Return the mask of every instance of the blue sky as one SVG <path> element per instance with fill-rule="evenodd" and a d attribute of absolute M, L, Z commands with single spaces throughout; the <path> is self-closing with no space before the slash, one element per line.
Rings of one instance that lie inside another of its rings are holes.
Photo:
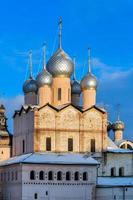
<path fill-rule="evenodd" d="M 46 40 L 47 44 L 47 60 L 57 48 L 58 37 L 57 34 L 58 29 L 57 25 L 59 16 L 62 16 L 63 22 L 63 48 L 71 57 L 76 56 L 76 63 L 77 61 L 76 72 L 77 78 L 80 80 L 83 75 L 87 72 L 87 48 L 91 46 L 92 52 L 92 63 L 93 73 L 98 77 L 99 83 L 97 94 L 97 102 L 99 105 L 103 105 L 108 109 L 111 122 L 116 121 L 116 105 L 120 103 L 120 118 L 125 122 L 126 126 L 124 135 L 126 138 L 133 139 L 133 66 L 133 0 L 84 0 L 38 0 L 20 1 L 14 0 L 10 1 L 5 0 L 0 2 L 0 67 L 1 71 L 0 86 L 0 100 L 6 104 L 9 119 L 8 121 L 10 130 L 12 129 L 12 125 L 11 117 L 14 109 L 15 109 L 21 104 L 23 99 L 22 86 L 24 81 L 27 77 L 28 73 L 27 74 L 28 67 L 27 62 L 28 52 L 31 48 L 33 51 L 33 62 L 34 74 L 35 76 L 40 68 L 41 70 L 41 51 L 42 45 Z"/>

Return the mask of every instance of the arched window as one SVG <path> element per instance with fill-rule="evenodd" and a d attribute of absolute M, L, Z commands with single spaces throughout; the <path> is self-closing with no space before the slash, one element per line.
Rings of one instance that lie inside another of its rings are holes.
<path fill-rule="evenodd" d="M 74 180 L 79 180 L 79 172 L 75 172 L 74 176 Z"/>
<path fill-rule="evenodd" d="M 66 180 L 71 180 L 71 172 L 67 171 L 69 172 L 66 172 Z"/>
<path fill-rule="evenodd" d="M 116 176 L 116 168 L 112 167 L 114 168 L 111 168 L 111 174 L 112 178 L 114 176 Z"/>
<path fill-rule="evenodd" d="M 68 138 L 68 151 L 73 151 L 73 138 Z"/>
<path fill-rule="evenodd" d="M 34 194 L 34 199 L 37 199 L 38 197 L 37 193 Z"/>
<path fill-rule="evenodd" d="M 119 147 L 125 149 L 126 148 L 125 144 L 124 144 Z"/>
<path fill-rule="evenodd" d="M 45 172 L 41 171 L 39 173 L 39 180 L 44 180 L 44 173 Z"/>
<path fill-rule="evenodd" d="M 127 149 L 133 150 L 132 146 L 129 144 L 127 144 Z"/>
<path fill-rule="evenodd" d="M 35 171 L 32 170 L 30 173 L 30 178 L 31 180 L 35 180 Z"/>
<path fill-rule="evenodd" d="M 57 173 L 57 180 L 62 180 L 62 172 L 60 171 L 58 172 Z"/>
<path fill-rule="evenodd" d="M 48 180 L 53 180 L 53 173 L 54 172 L 50 171 L 48 173 Z"/>
<path fill-rule="evenodd" d="M 120 167 L 119 170 L 119 176 L 124 176 L 124 167 Z"/>
<path fill-rule="evenodd" d="M 88 179 L 88 177 L 87 172 L 83 172 L 83 181 L 87 181 Z"/>
<path fill-rule="evenodd" d="M 44 180 L 44 173 L 45 172 L 41 171 L 39 173 L 39 180 Z"/>

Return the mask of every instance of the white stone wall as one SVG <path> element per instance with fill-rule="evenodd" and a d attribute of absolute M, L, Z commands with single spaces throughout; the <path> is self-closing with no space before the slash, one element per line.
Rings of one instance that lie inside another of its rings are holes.
<path fill-rule="evenodd" d="M 22 183 L 21 185 L 22 176 L 21 165 L 13 165 L 9 166 L 5 166 L 0 168 L 0 200 L 21 200 L 22 194 Z M 15 173 L 17 172 L 17 178 L 15 174 Z M 13 177 L 12 175 L 13 172 Z"/>
<path fill-rule="evenodd" d="M 16 115 L 15 119 L 14 120 L 14 128 L 13 145 L 13 156 L 23 154 L 23 150 L 22 143 L 23 139 L 25 142 L 25 153 L 33 152 L 34 148 L 34 113 L 35 112 L 31 111 L 26 114 L 24 113 L 26 112 L 22 112 L 21 116 Z"/>
<path fill-rule="evenodd" d="M 97 188 L 96 191 L 96 200 L 132 200 L 133 198 L 133 186 L 131 187 L 105 187 Z"/>
<path fill-rule="evenodd" d="M 68 200 L 95 200 L 96 175 L 96 166 L 85 166 L 79 165 L 79 166 L 57 165 L 51 165 L 27 164 L 23 165 L 19 164 L 18 165 L 14 165 L 2 167 L 0 169 L 0 200 L 34 200 L 34 196 L 36 192 L 38 196 L 37 200 L 41 200 Z M 66 181 L 65 176 L 66 171 L 70 171 L 72 175 L 72 177 L 70 181 Z M 63 178 L 61 181 L 57 180 L 57 172 L 62 170 L 63 174 Z M 34 170 L 36 174 L 35 179 L 36 180 L 30 180 L 30 170 Z M 50 170 L 54 172 L 54 176 L 52 181 L 48 180 L 48 173 Z M 45 179 L 43 180 L 39 180 L 39 172 L 44 170 L 45 174 Z M 74 172 L 76 172 L 77 170 L 80 174 L 80 179 L 77 181 L 74 180 Z M 83 182 L 82 175 L 83 172 L 87 172 L 88 176 L 88 180 Z M 17 172 L 17 180 L 16 178 L 12 179 L 12 173 L 13 171 L 15 175 L 16 170 Z M 1 174 L 3 174 L 3 178 L 1 180 Z M 9 175 L 9 171 L 10 173 L 10 178 Z"/>
<path fill-rule="evenodd" d="M 38 195 L 38 199 L 41 200 L 45 199 L 52 200 L 81 200 L 93 200 L 95 196 L 96 175 L 96 167 L 94 166 L 66 166 L 60 165 L 56 166 L 50 165 L 24 165 L 23 168 L 22 185 L 23 183 L 22 192 L 23 198 L 21 199 L 25 200 L 34 199 L 34 194 L 37 193 Z M 88 181 L 83 181 L 80 175 L 80 181 L 75 181 L 73 177 L 73 175 L 75 171 L 79 171 L 81 175 L 84 171 L 88 171 Z M 48 181 L 47 174 L 51 169 L 54 173 L 54 180 L 52 181 Z M 65 172 L 69 170 L 72 174 L 72 180 L 68 181 L 66 181 L 65 176 Z M 45 180 L 41 181 L 39 179 L 39 171 L 42 171 L 41 170 L 45 171 L 46 175 L 45 176 Z M 57 172 L 62 170 L 63 174 L 63 180 L 61 181 L 57 181 Z M 32 170 L 36 171 L 36 180 L 30 180 L 30 171 Z"/>
<path fill-rule="evenodd" d="M 116 171 L 116 176 L 119 176 L 119 168 L 124 167 L 124 176 L 133 176 L 133 154 L 130 153 L 126 154 L 128 153 L 123 154 L 125 153 L 104 153 L 102 159 L 100 160 L 102 160 L 100 164 L 100 168 L 98 170 L 98 176 L 110 176 L 111 174 L 111 168 L 114 167 L 115 167 Z"/>

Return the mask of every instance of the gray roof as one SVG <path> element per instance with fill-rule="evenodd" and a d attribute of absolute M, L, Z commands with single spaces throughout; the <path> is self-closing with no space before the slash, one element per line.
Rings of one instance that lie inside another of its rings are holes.
<path fill-rule="evenodd" d="M 120 186 L 133 186 L 133 177 L 98 177 L 98 179 L 97 186 L 100 187 L 109 187 L 113 186 L 117 187 Z"/>
<path fill-rule="evenodd" d="M 123 154 L 128 153 L 129 153 L 133 154 L 133 150 L 125 149 L 119 148 L 115 148 L 117 149 L 110 147 L 108 147 L 107 150 L 108 153 L 125 153 Z"/>
<path fill-rule="evenodd" d="M 75 154 L 71 153 L 67 154 L 49 153 L 28 153 L 30 154 L 25 154 L 18 156 L 13 157 L 5 161 L 1 162 L 0 163 L 0 167 L 3 166 L 9 165 L 22 163 L 33 164 L 47 164 L 68 165 L 98 165 L 99 163 L 94 159 L 93 158 L 83 154 Z"/>

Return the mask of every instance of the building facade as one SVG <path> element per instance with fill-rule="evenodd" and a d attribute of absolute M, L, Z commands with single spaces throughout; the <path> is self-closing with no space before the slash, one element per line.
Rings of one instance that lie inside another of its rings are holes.
<path fill-rule="evenodd" d="M 36 79 L 33 78 L 32 71 L 32 52 L 29 53 L 29 77 L 25 82 L 23 86 L 25 101 L 20 110 L 15 111 L 13 118 L 14 122 L 14 127 L 12 151 L 12 156 L 6 155 L 0 163 L 0 198 L 3 200 L 26 200 L 30 199 L 63 200 L 92 200 L 133 199 L 133 142 L 123 139 L 124 123 L 119 119 L 112 124 L 109 121 L 107 111 L 96 104 L 96 96 L 98 83 L 97 78 L 92 74 L 91 65 L 90 48 L 88 51 L 88 72 L 79 83 L 76 78 L 75 73 L 76 64 L 62 48 L 62 22 L 60 19 L 59 24 L 59 46 L 57 50 L 52 56 L 46 64 L 46 45 L 43 49 L 43 64 L 42 71 L 37 75 Z M 109 136 L 109 130 L 114 130 L 114 139 L 112 140 Z"/>

